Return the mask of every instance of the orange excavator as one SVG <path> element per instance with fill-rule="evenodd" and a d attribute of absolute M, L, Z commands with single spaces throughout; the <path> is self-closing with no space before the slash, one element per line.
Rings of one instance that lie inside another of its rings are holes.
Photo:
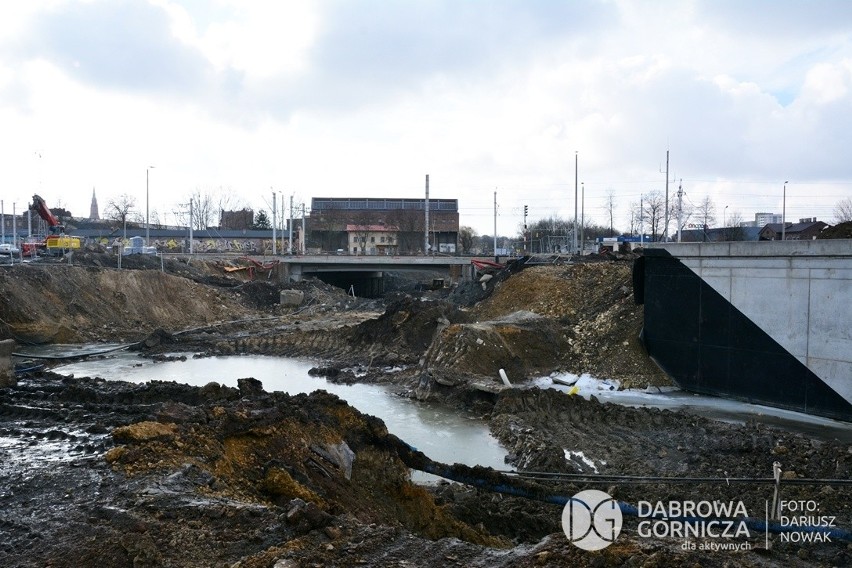
<path fill-rule="evenodd" d="M 47 206 L 43 198 L 36 194 L 33 197 L 33 202 L 30 208 L 36 211 L 41 218 L 47 223 L 49 233 L 43 242 L 29 243 L 25 243 L 24 248 L 24 253 L 32 255 L 36 251 L 41 250 L 45 251 L 48 255 L 61 255 L 81 248 L 81 239 L 78 237 L 70 236 L 65 234 L 65 228 L 60 221 L 51 211 Z"/>

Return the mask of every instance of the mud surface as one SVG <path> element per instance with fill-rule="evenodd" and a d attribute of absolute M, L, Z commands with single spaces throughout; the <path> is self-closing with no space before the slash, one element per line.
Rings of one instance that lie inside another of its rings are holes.
<path fill-rule="evenodd" d="M 472 408 L 489 420 L 492 432 L 508 449 L 513 476 L 453 465 L 444 470 L 477 486 L 449 482 L 426 488 L 410 483 L 408 465 L 430 463 L 387 432 L 384 424 L 324 392 L 295 396 L 266 392 L 256 379 L 240 379 L 239 388 L 221 387 L 214 375 L 204 388 L 159 382 L 140 385 L 86 378 L 63 378 L 41 370 L 19 377 L 17 386 L 0 389 L 0 566 L 211 566 L 244 567 L 353 566 L 844 566 L 852 563 L 849 543 L 791 544 L 773 535 L 769 551 L 760 531 L 737 540 L 750 546 L 738 552 L 685 550 L 681 538 L 642 535 L 637 518 L 628 517 L 615 544 L 591 553 L 572 545 L 561 530 L 562 505 L 553 503 L 585 489 L 602 489 L 621 502 L 742 501 L 750 516 L 761 519 L 774 486 L 763 482 L 780 463 L 783 498 L 813 502 L 843 530 L 852 528 L 850 485 L 852 446 L 825 436 L 807 436 L 752 423 L 734 425 L 679 412 L 620 407 L 557 392 L 526 388 L 531 377 L 557 371 L 586 373 L 640 387 L 667 383 L 637 344 L 642 312 L 632 301 L 628 260 L 524 267 L 518 263 L 484 282 L 431 291 L 401 283 L 386 301 L 356 299 L 316 280 L 284 285 L 273 278 L 275 267 L 232 270 L 235 262 L 190 263 L 129 256 L 118 271 L 111 256 L 86 253 L 68 263 L 3 267 L 0 273 L 0 335 L 23 342 L 134 340 L 143 355 L 159 359 L 171 353 L 307 355 L 325 360 L 314 372 L 342 382 L 363 381 L 391 384 L 400 395 Z M 281 289 L 302 290 L 306 301 L 292 308 L 277 304 Z M 497 371 L 505 370 L 517 388 L 505 388 Z M 697 478 L 687 484 L 657 478 Z"/>

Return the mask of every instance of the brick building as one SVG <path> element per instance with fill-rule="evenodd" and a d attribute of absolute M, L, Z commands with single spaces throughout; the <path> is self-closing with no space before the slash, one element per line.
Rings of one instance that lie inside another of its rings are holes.
<path fill-rule="evenodd" d="M 306 220 L 307 252 L 329 252 L 344 251 L 349 254 L 424 254 L 425 199 L 375 198 L 345 198 L 323 197 L 312 199 L 310 216 Z M 458 199 L 429 199 L 429 244 L 435 252 L 453 254 L 457 251 L 459 224 Z"/>

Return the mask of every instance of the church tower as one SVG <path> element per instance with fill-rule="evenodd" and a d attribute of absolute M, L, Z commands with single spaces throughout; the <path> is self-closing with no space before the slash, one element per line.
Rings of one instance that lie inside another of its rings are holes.
<path fill-rule="evenodd" d="M 95 189 L 93 189 L 92 199 L 90 209 L 90 220 L 100 220 L 97 201 L 95 194 Z"/>

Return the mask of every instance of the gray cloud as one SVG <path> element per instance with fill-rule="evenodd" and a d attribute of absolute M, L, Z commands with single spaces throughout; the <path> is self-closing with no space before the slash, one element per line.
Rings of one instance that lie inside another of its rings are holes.
<path fill-rule="evenodd" d="M 589 0 L 581 2 L 495 2 L 479 3 L 457 2 L 358 2 L 334 1 L 323 4 L 322 22 L 315 45 L 310 53 L 310 72 L 294 81 L 289 78 L 270 82 L 258 93 L 261 97 L 270 96 L 287 109 L 293 105 L 330 110 L 348 110 L 365 105 L 380 105 L 401 93 L 419 91 L 423 85 L 437 78 L 457 82 L 462 90 L 466 81 L 477 81 L 499 73 L 508 67 L 530 65 L 537 50 L 548 44 L 590 32 L 614 16 L 614 6 Z"/>
<path fill-rule="evenodd" d="M 198 52 L 175 39 L 171 33 L 167 16 L 161 9 L 143 2 L 119 1 L 75 3 L 64 4 L 59 12 L 46 13 L 36 20 L 27 40 L 21 48 L 27 58 L 42 57 L 57 64 L 68 75 L 89 84 L 119 90 L 136 91 L 169 92 L 183 94 L 200 92 L 212 80 L 212 71 L 206 59 Z"/>

